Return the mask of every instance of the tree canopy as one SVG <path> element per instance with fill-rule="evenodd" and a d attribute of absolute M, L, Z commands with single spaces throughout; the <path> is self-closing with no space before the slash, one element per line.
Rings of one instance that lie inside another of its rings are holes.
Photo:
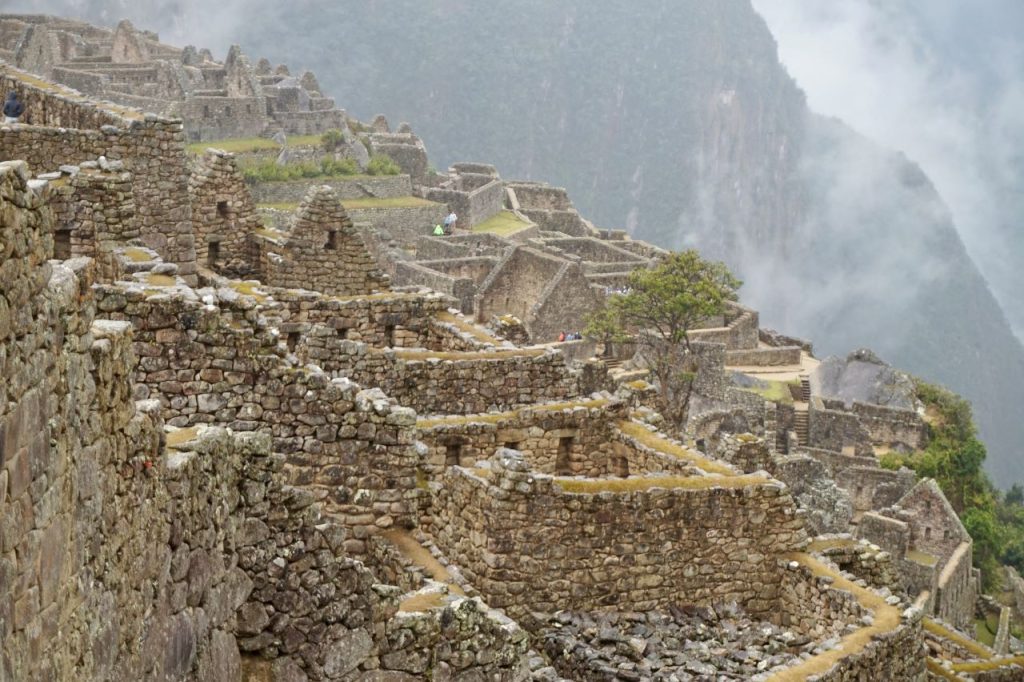
<path fill-rule="evenodd" d="M 679 427 L 684 424 L 691 394 L 696 364 L 688 333 L 704 322 L 724 313 L 728 301 L 735 301 L 741 282 L 733 276 L 724 264 L 703 259 L 695 249 L 672 253 L 654 268 L 632 272 L 625 293 L 610 295 L 604 307 L 588 318 L 587 331 L 589 336 L 607 342 L 629 337 L 636 339 L 639 352 L 647 361 L 659 388 L 660 406 L 664 416 Z"/>

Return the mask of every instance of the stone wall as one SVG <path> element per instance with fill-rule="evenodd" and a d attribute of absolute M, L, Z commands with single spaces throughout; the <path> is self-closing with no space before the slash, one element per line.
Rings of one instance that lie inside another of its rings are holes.
<path fill-rule="evenodd" d="M 392 403 L 378 390 L 366 391 L 346 380 L 333 381 L 320 370 L 296 368 L 280 357 L 287 349 L 277 345 L 277 339 L 248 317 L 252 309 L 251 301 L 241 300 L 233 311 L 229 302 L 221 301 L 229 310 L 211 309 L 187 294 L 151 295 L 141 289 L 98 288 L 99 307 L 113 318 L 130 321 L 136 330 L 135 348 L 140 360 L 135 376 L 138 396 L 158 398 L 167 423 L 184 427 L 205 424 L 227 426 L 237 432 L 255 431 L 272 435 L 274 452 L 286 454 L 289 479 L 325 494 L 324 505 L 352 530 L 345 549 L 358 554 L 365 549 L 362 538 L 394 524 L 411 522 L 415 503 L 415 455 L 411 446 L 415 414 Z"/>
<path fill-rule="evenodd" d="M 861 424 L 868 432 L 871 442 L 914 451 L 924 448 L 927 444 L 928 430 L 924 420 L 914 411 L 864 403 L 856 401 L 852 405 L 852 411 L 859 419 Z"/>
<path fill-rule="evenodd" d="M 125 109 L 116 111 L 91 103 L 75 93 L 38 80 L 11 67 L 0 76 L 0 91 L 18 91 L 26 107 L 26 122 L 31 124 L 4 128 L 0 137 L 0 159 L 24 159 L 35 173 L 55 171 L 62 165 L 92 161 L 102 157 L 122 161 L 131 174 L 136 216 L 144 243 L 178 266 L 180 275 L 189 283 L 195 283 L 195 254 L 187 186 L 187 172 L 181 123 Z"/>
<path fill-rule="evenodd" d="M 235 162 L 233 155 L 219 150 L 209 149 L 194 161 L 189 181 L 189 193 L 192 205 L 197 261 L 210 269 L 247 272 L 256 258 L 251 236 L 263 227 L 247 188 Z"/>
<path fill-rule="evenodd" d="M 259 182 L 251 186 L 252 195 L 257 203 L 285 203 L 300 202 L 313 187 L 325 185 L 332 187 L 340 199 L 381 198 L 404 197 L 412 195 L 412 187 L 409 175 L 398 175 L 394 176 L 360 176 L 356 178 L 321 178 L 275 182 Z"/>
<path fill-rule="evenodd" d="M 733 367 L 751 367 L 797 365 L 801 362 L 801 348 L 796 346 L 777 348 L 759 348 L 747 350 L 728 350 L 726 358 L 726 364 Z"/>
<path fill-rule="evenodd" d="M 480 286 L 474 306 L 477 321 L 486 322 L 493 316 L 512 315 L 521 319 L 535 342 L 553 342 L 562 331 L 576 331 L 584 328 L 584 316 L 598 307 L 599 301 L 597 294 L 589 285 L 578 263 L 570 262 L 527 247 L 518 247 L 506 253 L 487 278 Z"/>
<path fill-rule="evenodd" d="M 430 204 L 424 206 L 380 208 L 356 208 L 348 209 L 348 213 L 355 223 L 371 227 L 381 233 L 386 238 L 394 239 L 402 246 L 413 246 L 419 237 L 431 234 L 436 225 L 442 224 L 447 212 L 445 206 L 440 204 Z"/>
<path fill-rule="evenodd" d="M 780 576 L 777 565 L 768 559 L 794 547 L 803 537 L 802 524 L 787 493 L 777 484 L 764 479 L 731 484 L 725 479 L 691 487 L 655 487 L 628 492 L 574 494 L 565 492 L 551 477 L 530 472 L 520 454 L 502 449 L 491 460 L 490 479 L 481 478 L 467 469 L 450 468 L 435 504 L 437 542 L 494 607 L 507 608 L 512 615 L 540 611 L 613 607 L 645 611 L 681 601 L 703 604 L 721 600 L 735 600 L 753 614 L 768 614 L 777 602 Z"/>
<path fill-rule="evenodd" d="M 498 262 L 494 257 L 474 257 L 472 258 L 461 258 L 439 261 L 396 261 L 393 282 L 394 286 L 424 286 L 449 295 L 458 300 L 460 310 L 466 314 L 472 314 L 474 299 L 479 286 Z"/>
<path fill-rule="evenodd" d="M 623 417 L 624 404 L 599 401 L 578 401 L 546 407 L 542 405 L 509 412 L 465 417 L 426 419 L 418 421 L 418 438 L 427 448 L 422 464 L 424 470 L 431 479 L 440 479 L 448 468 L 454 466 L 472 468 L 488 460 L 501 446 L 521 453 L 531 470 L 550 475 L 591 477 L 618 476 L 658 473 L 688 475 L 699 473 L 693 464 L 659 451 L 621 430 L 618 422 Z"/>
<path fill-rule="evenodd" d="M 446 205 L 458 215 L 457 227 L 463 229 L 471 229 L 499 213 L 503 209 L 504 189 L 500 179 L 496 177 L 468 175 L 469 178 L 481 177 L 483 182 L 463 185 L 463 177 L 459 177 L 451 188 L 425 188 L 423 198 Z"/>
<path fill-rule="evenodd" d="M 366 294 L 388 289 L 388 280 L 366 248 L 364 242 L 331 188 L 323 186 L 312 189 L 298 209 L 292 228 L 283 239 L 259 239 L 259 279 L 271 286 L 309 289 L 332 295 L 347 296 Z"/>
<path fill-rule="evenodd" d="M 914 486 L 915 475 L 910 470 L 893 471 L 875 466 L 868 467 L 852 466 L 838 471 L 834 477 L 837 485 L 848 492 L 856 512 L 860 512 L 884 509 L 894 504 Z"/>
<path fill-rule="evenodd" d="M 819 399 L 813 399 L 809 406 L 808 422 L 808 447 L 843 453 L 852 447 L 852 454 L 863 456 L 873 455 L 870 434 L 855 414 L 845 411 L 823 408 Z"/>

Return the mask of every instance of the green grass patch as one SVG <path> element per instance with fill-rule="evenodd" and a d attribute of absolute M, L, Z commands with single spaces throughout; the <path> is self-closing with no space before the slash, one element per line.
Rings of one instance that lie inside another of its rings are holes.
<path fill-rule="evenodd" d="M 275 159 L 266 158 L 255 161 L 239 164 L 241 173 L 248 184 L 291 181 L 307 179 L 351 177 L 360 175 L 360 168 L 354 159 L 347 159 L 337 160 L 326 158 L 316 161 L 304 161 L 279 165 Z"/>
<path fill-rule="evenodd" d="M 199 155 L 203 154 L 208 147 L 232 153 L 244 153 L 271 150 L 280 150 L 281 146 L 269 138 L 255 137 L 247 138 L 234 138 L 201 142 L 188 144 L 186 148 L 189 153 Z M 288 136 L 286 147 L 308 146 L 317 147 L 321 146 L 322 135 Z"/>
<path fill-rule="evenodd" d="M 401 197 L 377 198 L 372 197 L 342 200 L 343 206 L 347 209 L 355 210 L 366 209 L 409 208 L 439 206 L 441 205 L 419 197 L 411 196 L 403 196 Z"/>
<path fill-rule="evenodd" d="M 987 646 L 993 647 L 998 629 L 998 615 L 991 614 L 984 618 L 979 618 L 975 619 L 975 637 L 978 641 Z"/>
<path fill-rule="evenodd" d="M 768 386 L 760 387 L 753 387 L 740 389 L 755 394 L 771 402 L 790 405 L 794 402 L 789 386 L 793 382 L 773 381 L 767 381 Z"/>
<path fill-rule="evenodd" d="M 512 211 L 502 211 L 497 214 L 486 221 L 473 228 L 473 232 L 480 233 L 492 233 L 502 236 L 506 236 L 522 230 L 530 226 L 530 223 L 522 222 Z"/>

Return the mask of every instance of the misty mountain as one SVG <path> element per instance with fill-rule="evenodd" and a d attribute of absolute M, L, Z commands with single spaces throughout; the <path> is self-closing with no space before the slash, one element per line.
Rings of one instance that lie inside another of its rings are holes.
<path fill-rule="evenodd" d="M 1024 422 L 1015 415 L 1024 403 L 1024 351 L 958 234 L 951 213 L 928 176 L 910 159 L 866 139 L 840 121 L 812 114 L 804 95 L 780 63 L 775 40 L 749 0 L 650 0 L 641 5 L 621 0 L 499 0 L 487 4 L 462 0 L 411 0 L 277 3 L 228 0 L 211 9 L 195 0 L 125 3 L 71 0 L 44 4 L 54 12 L 75 5 L 84 18 L 112 23 L 121 14 L 171 40 L 208 46 L 222 56 L 229 42 L 240 42 L 249 55 L 314 70 L 325 90 L 361 119 L 385 112 L 393 123 L 408 120 L 424 139 L 438 168 L 461 160 L 494 162 L 506 178 L 541 179 L 567 187 L 581 211 L 601 226 L 627 227 L 637 236 L 667 247 L 694 246 L 729 263 L 747 282 L 742 296 L 761 310 L 763 323 L 814 339 L 820 355 L 868 345 L 892 363 L 950 387 L 972 400 L 990 452 L 989 469 L 1001 486 L 1024 478 L 1014 451 L 1024 439 Z"/>

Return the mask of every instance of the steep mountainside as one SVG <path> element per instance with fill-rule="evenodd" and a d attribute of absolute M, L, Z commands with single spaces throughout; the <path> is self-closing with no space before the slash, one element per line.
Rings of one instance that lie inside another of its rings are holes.
<path fill-rule="evenodd" d="M 1014 453 L 1024 436 L 1024 422 L 1013 415 L 1024 402 L 1024 353 L 979 272 L 966 253 L 948 213 L 927 177 L 909 160 L 877 147 L 839 123 L 809 113 L 804 96 L 779 63 L 775 41 L 749 0 L 651 0 L 640 5 L 614 0 L 499 0 L 484 4 L 467 0 L 370 0 L 360 3 L 323 4 L 308 12 L 286 3 L 244 3 L 246 22 L 231 26 L 229 35 L 250 53 L 315 69 L 325 90 L 362 118 L 384 111 L 394 123 L 407 119 L 425 140 L 438 167 L 460 159 L 495 162 L 505 176 L 542 179 L 568 187 L 579 208 L 601 226 L 628 226 L 636 235 L 668 247 L 694 245 L 732 265 L 747 282 L 743 296 L 762 310 L 765 322 L 816 340 L 820 355 L 869 345 L 887 361 L 946 384 L 972 400 L 990 451 L 990 469 L 1001 483 L 1024 479 Z M 168 28 L 182 34 L 199 14 L 163 9 Z M 124 10 L 147 14 L 155 5 L 144 1 Z"/>

